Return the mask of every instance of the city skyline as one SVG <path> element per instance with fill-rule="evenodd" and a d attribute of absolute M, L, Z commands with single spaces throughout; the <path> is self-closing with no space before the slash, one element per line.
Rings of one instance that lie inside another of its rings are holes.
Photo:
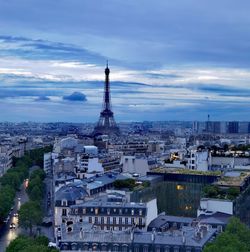
<path fill-rule="evenodd" d="M 168 3 L 164 1 L 106 1 L 60 1 L 60 4 L 47 0 L 39 3 L 29 0 L 24 2 L 0 0 L 0 97 L 1 121 L 28 121 L 51 122 L 59 121 L 72 122 L 96 122 L 102 105 L 103 79 L 103 71 L 107 58 L 110 63 L 111 73 L 110 77 L 111 81 L 112 105 L 117 121 L 172 120 L 188 121 L 195 120 L 206 121 L 207 113 L 211 115 L 211 120 L 246 121 L 250 112 L 250 91 L 249 82 L 250 78 L 249 43 L 250 18 L 247 11 L 250 3 L 244 0 L 239 3 L 232 1 L 210 1 L 206 3 L 190 0 Z"/>

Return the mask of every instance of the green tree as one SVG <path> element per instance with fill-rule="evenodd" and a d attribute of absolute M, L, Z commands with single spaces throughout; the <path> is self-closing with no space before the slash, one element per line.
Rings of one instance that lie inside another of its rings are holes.
<path fill-rule="evenodd" d="M 58 250 L 54 248 L 49 248 L 48 245 L 49 241 L 47 237 L 43 236 L 39 236 L 33 239 L 33 238 L 26 236 L 20 235 L 10 243 L 6 250 L 6 252 L 57 252 Z"/>
<path fill-rule="evenodd" d="M 30 193 L 35 186 L 41 187 L 40 188 L 41 190 L 42 185 L 42 181 L 39 176 L 37 176 L 34 178 L 29 180 L 28 189 L 27 187 L 27 192 Z"/>
<path fill-rule="evenodd" d="M 131 190 L 136 186 L 135 181 L 136 180 L 132 179 L 128 178 L 130 179 L 118 180 L 114 181 L 114 187 L 118 189 L 125 188 L 127 188 Z"/>
<path fill-rule="evenodd" d="M 29 246 L 31 244 L 32 240 L 32 239 L 26 236 L 21 235 L 19 236 L 10 243 L 6 250 L 6 252 L 16 252 L 20 251 L 25 248 Z"/>
<path fill-rule="evenodd" d="M 227 232 L 220 234 L 215 240 L 215 242 L 208 244 L 203 251 L 206 252 L 248 252 L 247 246 L 237 238 L 238 237 L 234 235 Z"/>
<path fill-rule="evenodd" d="M 49 252 L 51 251 L 50 248 L 47 247 L 43 245 L 39 245 L 33 244 L 32 245 L 28 245 L 30 246 L 24 248 L 21 250 L 19 251 L 22 252 Z"/>
<path fill-rule="evenodd" d="M 243 223 L 237 218 L 236 217 L 232 217 L 230 220 L 229 224 L 227 225 L 226 232 L 227 232 L 234 235 L 242 242 L 246 244 L 250 252 L 250 229 Z"/>
<path fill-rule="evenodd" d="M 8 172 L 3 176 L 2 177 L 0 181 L 2 186 L 9 185 L 15 189 L 16 190 L 18 190 L 21 184 L 21 180 L 19 174 L 16 172 Z"/>
<path fill-rule="evenodd" d="M 39 225 L 42 221 L 42 212 L 38 203 L 33 201 L 30 201 L 22 205 L 19 211 L 19 225 L 24 228 L 27 229 L 29 229 L 30 233 L 31 236 L 32 234 L 33 228 L 35 225 Z"/>
<path fill-rule="evenodd" d="M 14 202 L 15 192 L 15 191 L 11 186 L 7 185 L 3 187 L 1 187 L 0 194 L 0 221 L 3 221 L 7 216 L 10 211 L 11 208 Z"/>
<path fill-rule="evenodd" d="M 46 236 L 42 236 L 41 234 L 41 236 L 37 236 L 34 240 L 36 244 L 41 245 L 47 246 L 49 242 L 49 240 Z"/>
<path fill-rule="evenodd" d="M 235 199 L 240 193 L 240 192 L 239 188 L 231 187 L 230 187 L 227 192 L 228 194 L 228 198 L 231 199 Z"/>
<path fill-rule="evenodd" d="M 229 223 L 226 228 L 225 232 L 220 234 L 216 237 L 215 241 L 206 245 L 204 252 L 249 252 L 250 250 L 250 230 L 245 224 L 241 223 L 239 219 L 235 217 L 232 217 Z"/>
<path fill-rule="evenodd" d="M 41 187 L 39 185 L 35 185 L 32 189 L 29 194 L 30 199 L 33 201 L 38 201 L 42 200 L 42 197 L 43 195 Z"/>
<path fill-rule="evenodd" d="M 39 169 L 35 170 L 31 173 L 30 178 L 31 179 L 38 177 L 37 176 L 42 180 L 44 180 L 46 176 L 46 175 L 43 169 Z"/>
<path fill-rule="evenodd" d="M 217 186 L 209 185 L 207 186 L 205 186 L 203 190 L 203 191 L 205 195 L 205 197 L 214 198 L 218 196 L 219 192 L 219 190 Z"/>

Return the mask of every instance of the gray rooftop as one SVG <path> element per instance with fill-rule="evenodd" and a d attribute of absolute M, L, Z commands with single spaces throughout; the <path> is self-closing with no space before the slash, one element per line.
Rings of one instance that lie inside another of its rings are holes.
<path fill-rule="evenodd" d="M 193 218 L 185 217 L 174 216 L 168 215 L 159 215 L 158 217 L 151 221 L 148 227 L 151 228 L 161 228 L 161 227 L 166 225 L 166 223 L 184 223 L 191 224 L 193 222 Z"/>
<path fill-rule="evenodd" d="M 62 229 L 62 237 L 61 242 L 64 243 L 72 242 L 95 243 L 107 243 L 128 244 L 132 243 L 137 244 L 151 244 L 151 243 L 163 245 L 176 245 L 182 246 L 184 241 L 186 246 L 197 247 L 202 248 L 208 240 L 209 240 L 215 235 L 216 229 L 211 228 L 204 231 L 204 235 L 199 237 L 195 236 L 197 229 L 192 227 L 184 227 L 180 230 L 165 232 L 143 232 L 127 230 L 125 231 L 105 231 L 97 229 L 92 229 L 79 231 L 79 228 L 73 229 L 73 231 L 68 233 Z M 152 242 L 152 237 L 155 239 Z"/>
<path fill-rule="evenodd" d="M 70 186 L 66 185 L 62 187 L 55 193 L 55 200 L 58 201 L 62 200 L 73 201 L 80 199 L 82 199 L 89 195 L 88 194 L 84 188 L 75 186 Z"/>

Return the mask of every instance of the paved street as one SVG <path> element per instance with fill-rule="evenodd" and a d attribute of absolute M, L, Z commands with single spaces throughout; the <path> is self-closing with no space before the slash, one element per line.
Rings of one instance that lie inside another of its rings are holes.
<path fill-rule="evenodd" d="M 11 217 L 9 221 L 4 229 L 0 234 L 0 252 L 5 252 L 6 247 L 8 246 L 10 242 L 16 238 L 19 234 L 27 234 L 28 236 L 28 231 L 25 230 L 19 227 L 18 226 L 18 217 L 14 217 L 14 214 L 19 210 L 21 205 L 29 200 L 25 188 L 27 186 L 26 182 L 24 182 L 19 193 L 18 191 L 15 198 L 15 203 L 13 211 L 11 213 Z M 48 205 L 47 202 L 47 196 L 49 191 L 52 194 L 52 178 L 46 178 L 44 182 L 45 182 L 46 188 L 46 195 L 43 208 L 46 217 L 53 217 L 52 204 Z M 50 227 L 39 227 L 38 229 L 40 230 L 40 234 L 43 235 L 47 236 L 51 241 L 54 241 L 53 230 L 52 226 Z M 10 229 L 10 225 L 11 223 L 15 223 L 16 224 L 16 228 L 14 229 Z M 53 195 L 52 195 L 51 196 L 51 202 L 53 202 Z M 34 226 L 34 233 L 36 229 Z"/>
<path fill-rule="evenodd" d="M 28 197 L 25 191 L 25 182 L 24 182 L 21 188 L 21 191 L 16 193 L 15 203 L 14 208 L 11 214 L 11 217 L 5 228 L 0 235 L 0 252 L 4 252 L 6 248 L 11 241 L 17 237 L 17 235 L 21 233 L 22 232 L 21 228 L 18 227 L 18 217 L 14 217 L 13 215 L 19 210 L 21 205 L 26 202 L 28 201 Z M 11 223 L 15 223 L 16 225 L 16 229 L 10 229 L 9 227 Z"/>

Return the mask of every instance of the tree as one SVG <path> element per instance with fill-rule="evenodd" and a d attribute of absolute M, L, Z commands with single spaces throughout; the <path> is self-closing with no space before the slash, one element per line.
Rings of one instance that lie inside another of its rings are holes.
<path fill-rule="evenodd" d="M 41 245 L 47 246 L 49 242 L 49 240 L 46 236 L 42 236 L 41 234 L 41 236 L 37 236 L 34 240 L 36 244 Z"/>
<path fill-rule="evenodd" d="M 227 232 L 220 234 L 215 240 L 215 242 L 208 244 L 203 251 L 206 252 L 248 252 L 247 246 L 237 238 L 238 237 L 234 235 Z"/>
<path fill-rule="evenodd" d="M 38 186 L 40 185 L 35 185 L 31 190 L 29 194 L 29 196 L 32 201 L 39 201 L 41 200 L 43 195 L 41 187 Z"/>
<path fill-rule="evenodd" d="M 232 217 L 229 223 L 226 228 L 225 232 L 218 235 L 214 242 L 210 243 L 205 247 L 204 252 L 246 252 L 250 251 L 250 230 L 245 224 L 241 223 L 239 219 L 235 217 Z"/>
<path fill-rule="evenodd" d="M 32 239 L 26 236 L 21 235 L 19 236 L 10 243 L 6 250 L 6 252 L 16 252 L 20 251 L 25 248 L 29 246 L 31 243 Z"/>
<path fill-rule="evenodd" d="M 24 228 L 27 229 L 29 229 L 30 233 L 31 236 L 32 234 L 33 226 L 35 225 L 39 225 L 42 221 L 42 212 L 38 203 L 33 201 L 30 201 L 22 205 L 19 211 L 19 225 Z"/>
<path fill-rule="evenodd" d="M 15 190 L 11 187 L 7 185 L 3 187 L 2 187 L 0 191 L 0 221 L 3 221 L 7 216 L 10 211 L 11 208 L 14 202 L 15 192 Z"/>
<path fill-rule="evenodd" d="M 44 180 L 46 176 L 46 175 L 43 169 L 39 169 L 35 170 L 31 173 L 30 178 L 31 179 L 32 179 L 38 176 L 41 180 Z"/>
<path fill-rule="evenodd" d="M 240 192 L 239 188 L 231 187 L 230 187 L 227 192 L 228 194 L 228 198 L 231 199 L 235 199 L 240 193 Z"/>
<path fill-rule="evenodd" d="M 127 188 L 131 190 L 136 186 L 135 181 L 136 180 L 132 179 L 128 178 L 130 179 L 118 180 L 114 181 L 114 187 L 118 189 L 125 188 Z"/>
<path fill-rule="evenodd" d="M 226 232 L 230 233 L 231 234 L 236 235 L 239 240 L 246 244 L 250 251 L 250 229 L 243 223 L 237 218 L 236 217 L 232 217 L 230 220 L 229 224 L 227 225 Z"/>
<path fill-rule="evenodd" d="M 47 237 L 43 236 L 39 236 L 33 239 L 33 238 L 26 236 L 20 235 L 10 243 L 6 250 L 6 252 L 57 252 L 58 250 L 54 248 L 49 248 L 48 246 L 49 240 Z"/>
<path fill-rule="evenodd" d="M 217 197 L 218 193 L 219 195 L 219 190 L 217 186 L 209 185 L 208 185 L 204 187 L 203 191 L 205 195 L 205 197 L 213 198 Z"/>
<path fill-rule="evenodd" d="M 8 172 L 3 176 L 1 178 L 1 182 L 2 186 L 9 185 L 15 189 L 16 190 L 18 190 L 20 186 L 21 182 L 21 180 L 19 174 L 16 172 Z"/>

